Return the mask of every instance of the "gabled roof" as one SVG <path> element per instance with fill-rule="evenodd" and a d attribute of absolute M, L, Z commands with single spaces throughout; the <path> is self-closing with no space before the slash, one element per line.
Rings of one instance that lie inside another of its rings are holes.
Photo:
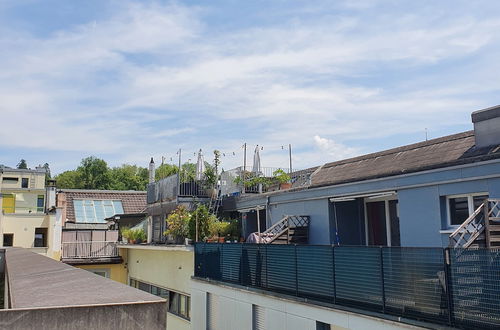
<path fill-rule="evenodd" d="M 140 213 L 144 211 L 146 207 L 146 197 L 147 193 L 144 191 L 124 191 L 102 190 L 90 190 L 68 189 L 62 189 L 57 191 L 65 194 L 66 200 L 66 219 L 69 221 L 75 221 L 75 214 L 73 200 L 76 199 L 99 200 L 120 200 L 122 203 L 124 213 Z"/>
<path fill-rule="evenodd" d="M 474 130 L 447 136 L 366 155 L 325 164 L 312 176 L 311 187 L 325 186 L 404 174 L 433 169 L 494 159 L 500 159 L 500 145 L 483 148 L 475 148 Z"/>

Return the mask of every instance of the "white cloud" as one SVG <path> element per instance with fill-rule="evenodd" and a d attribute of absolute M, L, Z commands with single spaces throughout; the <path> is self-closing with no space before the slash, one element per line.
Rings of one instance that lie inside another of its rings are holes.
<path fill-rule="evenodd" d="M 125 1 L 106 19 L 94 20 L 42 37 L 2 27 L 0 63 L 0 114 L 17 125 L 7 125 L 0 130 L 0 146 L 60 151 L 74 150 L 84 154 L 100 153 L 118 163 L 147 161 L 147 155 L 172 154 L 181 147 L 187 150 L 236 150 L 245 141 L 252 145 L 277 146 L 290 143 L 294 146 L 294 163 L 301 168 L 374 150 L 375 139 L 423 131 L 426 126 L 434 131 L 469 122 L 468 113 L 493 102 L 484 96 L 498 92 L 500 81 L 495 73 L 500 68 L 497 62 L 500 20 L 493 15 L 482 18 L 470 11 L 444 17 L 442 7 L 422 6 L 410 11 L 386 6 L 379 10 L 380 2 L 364 1 L 361 6 L 350 7 L 348 1 L 338 5 L 349 10 L 327 13 L 331 8 L 326 1 L 318 5 L 305 4 L 307 15 L 302 16 L 300 8 L 290 8 L 290 14 L 271 24 L 241 26 L 233 29 L 213 28 L 204 8 L 184 6 L 180 4 L 140 4 Z M 286 163 L 286 155 L 277 152 L 262 155 L 268 167 Z M 235 157 L 226 167 L 239 165 L 240 158 Z"/>

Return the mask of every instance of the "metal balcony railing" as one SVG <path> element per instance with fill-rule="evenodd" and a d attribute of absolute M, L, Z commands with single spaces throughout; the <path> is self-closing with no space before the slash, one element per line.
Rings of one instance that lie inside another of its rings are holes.
<path fill-rule="evenodd" d="M 119 253 L 116 241 L 83 241 L 79 242 L 62 242 L 62 259 L 87 259 L 98 258 L 115 257 L 119 257 Z"/>
<path fill-rule="evenodd" d="M 195 276 L 294 296 L 314 301 L 345 306 L 465 329 L 498 329 L 500 322 L 500 271 L 500 249 L 454 249 L 428 248 L 297 245 L 195 243 Z"/>

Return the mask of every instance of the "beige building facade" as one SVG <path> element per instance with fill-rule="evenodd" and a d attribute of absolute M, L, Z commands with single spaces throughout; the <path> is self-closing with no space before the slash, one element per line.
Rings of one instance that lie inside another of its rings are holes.
<path fill-rule="evenodd" d="M 174 245 L 120 245 L 121 254 L 127 263 L 127 272 L 128 284 L 142 290 L 159 296 L 167 300 L 167 330 L 186 330 L 191 329 L 191 278 L 194 273 L 194 250 L 192 246 Z"/>
<path fill-rule="evenodd" d="M 55 207 L 55 188 L 46 188 L 45 181 L 45 169 L 38 166 L 35 170 L 27 169 L 16 169 L 4 168 L 0 169 L 0 203 L 1 207 L 0 218 L 0 246 L 8 246 L 23 247 L 59 260 L 60 256 L 61 226 L 61 216 Z"/>

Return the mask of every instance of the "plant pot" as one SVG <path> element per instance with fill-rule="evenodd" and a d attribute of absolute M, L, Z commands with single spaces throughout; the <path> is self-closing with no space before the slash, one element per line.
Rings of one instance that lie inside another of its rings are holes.
<path fill-rule="evenodd" d="M 130 240 L 131 245 L 132 244 L 136 244 L 136 240 Z"/>
<path fill-rule="evenodd" d="M 218 240 L 219 243 L 224 243 L 225 242 L 225 238 L 223 237 L 219 237 Z"/>
<path fill-rule="evenodd" d="M 188 238 L 185 238 L 185 245 L 192 245 L 193 244 L 193 240 Z"/>
<path fill-rule="evenodd" d="M 289 189 L 292 187 L 292 183 L 281 183 L 280 186 L 280 190 L 284 190 Z"/>
<path fill-rule="evenodd" d="M 142 243 L 142 239 L 137 239 L 136 242 L 136 244 L 141 244 Z"/>

